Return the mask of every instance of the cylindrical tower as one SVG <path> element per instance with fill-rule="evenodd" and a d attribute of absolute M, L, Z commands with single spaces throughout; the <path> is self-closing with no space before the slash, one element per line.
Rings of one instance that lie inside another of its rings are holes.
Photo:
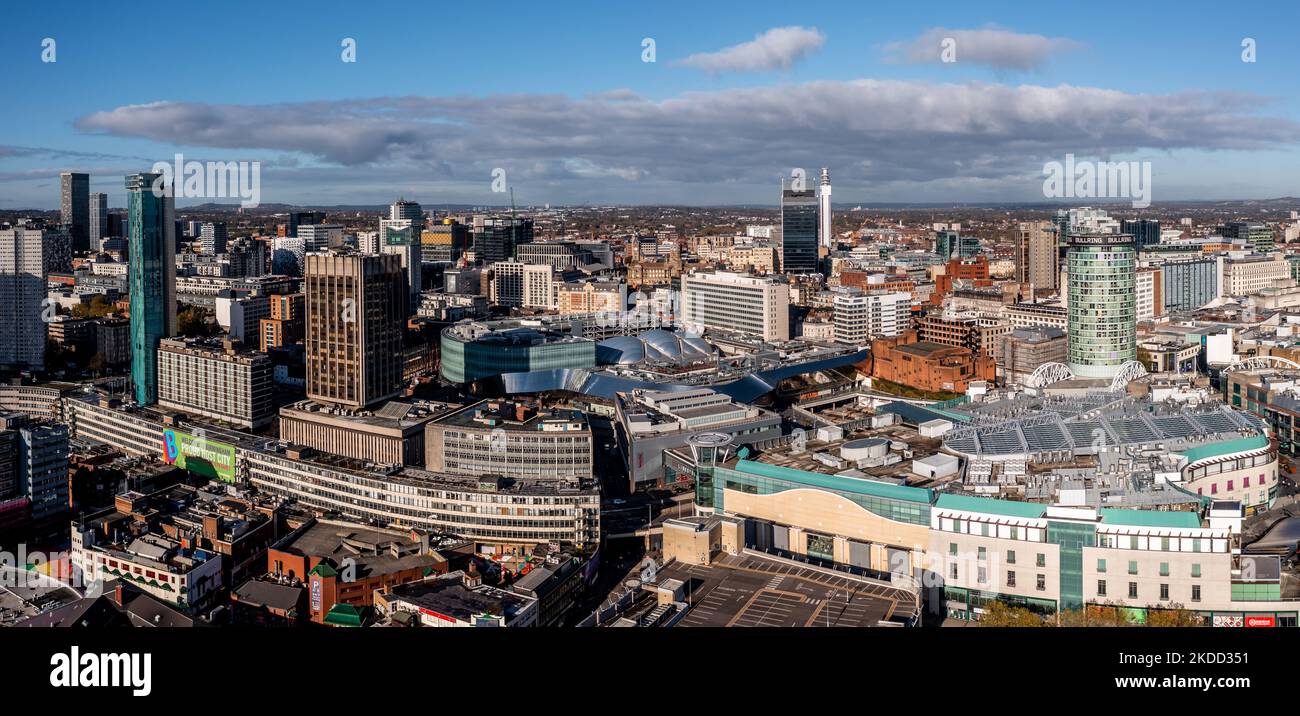
<path fill-rule="evenodd" d="M 1070 236 L 1067 256 L 1068 308 L 1068 364 L 1074 375 L 1084 378 L 1112 378 L 1123 364 L 1136 359 L 1136 255 L 1131 234 L 1077 234 Z"/>
<path fill-rule="evenodd" d="M 714 514 L 716 506 L 715 501 L 714 470 L 717 464 L 727 459 L 733 440 L 730 435 L 719 433 L 702 433 L 688 438 L 688 444 L 694 458 L 696 467 L 696 480 L 695 511 L 696 515 Z"/>

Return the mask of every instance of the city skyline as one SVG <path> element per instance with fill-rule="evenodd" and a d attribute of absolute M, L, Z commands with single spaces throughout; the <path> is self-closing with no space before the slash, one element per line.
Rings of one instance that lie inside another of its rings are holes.
<path fill-rule="evenodd" d="M 146 85 L 101 82 L 127 65 L 91 34 L 98 21 L 60 28 L 45 9 L 17 7 L 0 43 L 16 100 L 32 111 L 0 118 L 0 209 L 55 209 L 58 171 L 85 171 L 114 208 L 125 205 L 119 178 L 181 154 L 199 161 L 260 161 L 264 175 L 262 202 L 305 205 L 386 204 L 398 192 L 428 204 L 508 205 L 509 196 L 492 185 L 499 168 L 520 205 L 767 204 L 773 183 L 800 167 L 813 183 L 820 166 L 831 167 L 838 203 L 1042 201 L 1043 165 L 1067 157 L 1151 163 L 1154 201 L 1270 198 L 1300 195 L 1300 181 L 1288 169 L 1300 155 L 1300 105 L 1287 89 L 1297 53 L 1284 32 L 1298 13 L 1282 7 L 1251 15 L 1199 2 L 1168 8 L 1099 7 L 1062 17 L 1056 9 L 1004 6 L 874 10 L 836 3 L 797 11 L 766 4 L 735 10 L 689 7 L 693 23 L 669 21 L 681 13 L 587 7 L 541 10 L 520 5 L 488 16 L 469 8 L 401 11 L 410 21 L 394 25 L 391 12 L 299 15 L 288 9 L 258 7 L 265 27 L 293 27 L 281 34 L 245 31 L 237 11 L 176 10 L 223 42 L 152 32 L 155 22 L 134 8 L 104 15 L 124 43 L 143 42 L 169 58 Z M 466 31 L 490 22 L 507 38 L 547 27 L 540 41 L 480 53 Z M 55 62 L 42 62 L 43 39 L 54 39 Z M 49 97 L 49 87 L 80 86 L 83 91 Z M 426 35 L 439 41 L 437 53 L 424 51 Z M 647 39 L 653 40 L 654 62 L 645 62 Z M 940 55 L 951 38 L 954 62 Z M 1100 21 L 1121 11 L 1124 22 Z M 345 62 L 350 39 L 356 62 Z"/>

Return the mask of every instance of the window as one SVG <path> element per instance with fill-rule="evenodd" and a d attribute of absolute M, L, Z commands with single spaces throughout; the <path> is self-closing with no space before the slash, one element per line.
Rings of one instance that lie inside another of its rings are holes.
<path fill-rule="evenodd" d="M 1201 589 L 1200 585 L 1192 585 L 1191 601 L 1195 602 L 1199 602 L 1201 599 Z"/>
<path fill-rule="evenodd" d="M 963 527 L 962 520 L 956 518 L 953 522 L 954 527 L 954 531 L 959 533 L 963 531 Z"/>
<path fill-rule="evenodd" d="M 1100 573 L 1106 573 L 1106 559 L 1098 559 L 1096 571 Z"/>
<path fill-rule="evenodd" d="M 989 537 L 989 529 L 990 527 L 988 523 L 981 523 L 981 532 L 982 536 Z"/>
<path fill-rule="evenodd" d="M 1134 550 L 1138 549 L 1138 536 L 1129 536 L 1129 548 Z"/>
<path fill-rule="evenodd" d="M 1036 576 L 1036 589 L 1039 591 L 1045 591 L 1045 575 L 1040 574 Z"/>
<path fill-rule="evenodd" d="M 1007 571 L 1007 587 L 1016 587 L 1016 573 L 1013 571 Z"/>
<path fill-rule="evenodd" d="M 1008 550 L 1006 558 L 1006 562 L 1009 564 L 1016 564 L 1015 551 Z"/>
<path fill-rule="evenodd" d="M 978 549 L 978 555 L 977 557 L 979 561 L 986 561 L 986 548 L 981 545 Z"/>
<path fill-rule="evenodd" d="M 1135 561 L 1129 561 L 1128 566 L 1128 574 L 1133 575 L 1138 575 L 1138 563 Z"/>
<path fill-rule="evenodd" d="M 1193 552 L 1202 552 L 1202 540 L 1198 538 L 1194 538 L 1192 541 Z"/>
<path fill-rule="evenodd" d="M 950 543 L 949 548 L 949 554 L 955 556 L 958 552 L 958 545 L 955 543 Z"/>
<path fill-rule="evenodd" d="M 1036 567 L 1045 567 L 1045 555 L 1042 553 L 1038 553 L 1036 556 Z"/>
<path fill-rule="evenodd" d="M 1170 538 L 1166 537 L 1161 537 L 1161 551 L 1170 551 Z"/>
<path fill-rule="evenodd" d="M 977 571 L 977 581 L 981 584 L 987 583 L 987 577 L 986 568 L 980 566 Z"/>
<path fill-rule="evenodd" d="M 1097 585 L 1097 597 L 1103 597 L 1107 596 L 1106 584 L 1106 580 L 1098 580 Z"/>
<path fill-rule="evenodd" d="M 956 564 L 952 564 L 950 567 L 950 578 L 954 580 L 958 579 L 958 568 Z"/>
<path fill-rule="evenodd" d="M 1138 594 L 1138 586 L 1136 582 L 1128 582 L 1128 597 L 1131 599 L 1136 599 Z"/>
<path fill-rule="evenodd" d="M 1019 539 L 1019 531 L 1018 527 L 1010 527 L 1010 539 Z"/>
<path fill-rule="evenodd" d="M 1169 576 L 1169 564 L 1166 562 L 1161 562 L 1159 566 L 1159 576 L 1165 577 Z"/>
<path fill-rule="evenodd" d="M 1201 578 L 1201 565 L 1198 563 L 1193 563 L 1191 569 L 1191 576 L 1194 578 Z"/>
<path fill-rule="evenodd" d="M 1169 600 L 1169 585 L 1166 583 L 1162 583 L 1160 586 L 1160 600 L 1165 601 Z"/>

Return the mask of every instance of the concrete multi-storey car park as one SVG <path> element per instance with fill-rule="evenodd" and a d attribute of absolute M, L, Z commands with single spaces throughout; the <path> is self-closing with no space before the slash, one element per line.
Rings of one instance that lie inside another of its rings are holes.
<path fill-rule="evenodd" d="M 1277 557 L 1242 554 L 1240 536 L 1244 510 L 1239 502 L 1213 501 L 1191 511 L 1139 510 L 1088 506 L 1084 490 L 1064 490 L 1057 501 L 1047 504 L 994 499 L 801 470 L 763 463 L 743 447 L 734 455 L 726 454 L 727 436 L 715 436 L 710 444 L 718 450 L 717 461 L 696 446 L 696 512 L 743 519 L 745 548 L 884 579 L 910 579 L 923 586 L 930 613 L 963 619 L 978 618 L 989 601 L 1000 600 L 1047 615 L 1088 605 L 1120 605 L 1141 620 L 1151 610 L 1182 607 L 1207 617 L 1210 623 L 1227 624 L 1253 616 L 1281 626 L 1296 626 L 1300 595 L 1279 572 Z"/>

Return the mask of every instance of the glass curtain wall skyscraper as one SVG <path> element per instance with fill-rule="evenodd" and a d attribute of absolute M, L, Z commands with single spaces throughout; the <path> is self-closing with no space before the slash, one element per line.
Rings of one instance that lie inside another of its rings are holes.
<path fill-rule="evenodd" d="M 815 191 L 811 189 L 801 190 L 787 188 L 783 179 L 781 198 L 782 241 L 781 246 L 781 271 L 788 274 L 816 273 L 818 269 L 818 240 L 819 202 Z"/>
<path fill-rule="evenodd" d="M 177 320 L 175 285 L 175 236 L 174 203 L 171 186 L 162 184 L 160 175 L 152 172 L 126 176 L 129 251 L 128 270 L 130 310 L 131 372 L 134 395 L 138 404 L 147 405 L 156 402 L 158 393 L 157 352 L 160 340 L 175 335 Z M 155 192 L 155 181 L 159 182 L 160 192 Z"/>
<path fill-rule="evenodd" d="M 68 226 L 72 236 L 72 247 L 74 251 L 90 251 L 89 220 L 89 175 L 85 173 L 65 172 L 60 175 L 61 185 L 61 221 Z"/>
<path fill-rule="evenodd" d="M 1074 375 L 1087 378 L 1111 378 L 1125 362 L 1136 360 L 1136 255 L 1132 236 L 1123 234 L 1076 234 L 1070 236 L 1067 257 L 1068 306 L 1068 364 Z"/>
<path fill-rule="evenodd" d="M 1136 250 L 1141 251 L 1148 246 L 1160 244 L 1161 226 L 1159 220 L 1143 219 L 1123 220 L 1121 224 L 1121 233 L 1133 235 Z"/>
<path fill-rule="evenodd" d="M 90 251 L 99 251 L 101 240 L 108 235 L 108 228 L 107 195 L 103 193 L 94 193 L 90 195 L 88 211 Z"/>

